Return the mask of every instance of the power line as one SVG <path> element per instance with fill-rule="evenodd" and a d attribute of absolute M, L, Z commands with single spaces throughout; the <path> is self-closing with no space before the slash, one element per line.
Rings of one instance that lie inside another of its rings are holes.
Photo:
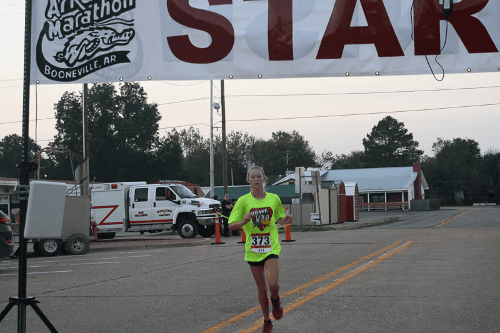
<path fill-rule="evenodd" d="M 413 90 L 406 90 L 384 91 L 362 92 L 329 93 L 308 93 L 286 94 L 266 94 L 244 95 L 230 95 L 227 97 L 278 97 L 311 96 L 332 96 L 355 95 L 367 95 L 382 94 L 405 93 L 435 92 L 453 91 L 468 90 L 487 89 L 496 88 L 500 88 L 500 86 L 483 86 L 481 87 L 473 87 L 451 88 L 434 89 L 430 90 L 429 89 Z"/>
<path fill-rule="evenodd" d="M 22 121 L 18 121 L 4 122 L 0 123 L 0 125 L 11 124 L 16 123 L 20 123 L 23 121 L 21 120 Z M 38 119 L 38 121 L 47 120 L 52 120 L 56 118 L 54 117 L 50 117 L 52 118 L 44 118 Z M 31 122 L 36 121 L 35 119 L 30 119 L 32 120 L 28 120 Z"/>
<path fill-rule="evenodd" d="M 408 113 L 413 112 L 440 111 L 445 110 L 465 108 L 482 107 L 495 106 L 499 106 L 500 103 L 488 103 L 486 104 L 469 105 L 455 106 L 434 108 L 430 108 L 407 110 L 386 111 L 382 111 L 363 113 L 336 114 L 332 115 L 301 116 L 293 117 L 270 118 L 250 119 L 245 119 L 227 120 L 225 121 L 238 122 L 266 121 L 283 120 L 310 119 L 321 118 L 340 117 L 363 116 L 382 114 Z M 13 122 L 6 122 L 0 123 L 0 125 L 15 123 L 19 123 L 23 121 L 15 121 Z M 50 120 L 56 118 L 44 118 L 38 120 Z M 189 125 L 182 125 L 177 127 L 191 126 Z M 216 124 L 221 122 L 219 120 Z M 165 127 L 168 128 L 173 128 L 171 127 Z"/>
<path fill-rule="evenodd" d="M 195 124 L 190 124 L 173 126 L 165 127 L 158 128 L 158 132 L 159 130 L 163 130 L 175 128 L 185 127 L 200 126 L 200 125 L 207 126 L 211 126 L 208 124 L 202 123 L 199 123 Z M 106 134 L 96 134 L 92 135 L 92 137 L 96 137 L 105 136 L 109 135 L 109 133 L 104 133 Z M 133 133 L 136 131 L 132 130 L 130 131 L 121 131 L 121 133 Z M 44 142 L 54 140 L 52 139 L 45 139 L 43 140 L 38 140 L 39 142 L 42 141 Z"/>
<path fill-rule="evenodd" d="M 179 101 L 163 103 L 157 104 L 160 105 L 166 105 L 177 104 L 189 102 L 204 100 L 209 99 L 209 97 L 203 97 L 201 98 L 191 99 L 189 100 Z"/>
<path fill-rule="evenodd" d="M 284 120 L 309 119 L 320 118 L 339 117 L 362 116 L 370 115 L 385 114 L 404 113 L 415 112 L 436 111 L 453 109 L 462 108 L 483 107 L 492 106 L 496 106 L 500 105 L 500 103 L 489 103 L 487 104 L 471 105 L 453 106 L 449 107 L 431 108 L 420 109 L 408 110 L 384 111 L 373 112 L 367 113 L 354 113 L 346 114 L 330 115 L 308 116 L 287 117 L 279 118 L 271 118 L 249 119 L 227 120 L 225 121 L 238 122 L 263 121 Z"/>
<path fill-rule="evenodd" d="M 473 87 L 451 88 L 435 89 L 431 90 L 427 89 L 415 90 L 407 90 L 385 91 L 361 92 L 330 93 L 307 93 L 285 94 L 255 94 L 233 95 L 227 95 L 226 98 L 258 97 L 287 97 L 328 96 L 338 96 L 361 95 L 390 94 L 411 93 L 434 92 L 458 91 L 465 90 L 492 89 L 496 88 L 500 88 L 500 86 L 482 86 L 480 87 Z M 202 98 L 185 100 L 158 104 L 159 105 L 164 105 L 185 103 L 190 102 L 209 99 L 209 97 L 204 97 Z"/>
<path fill-rule="evenodd" d="M 0 82 L 9 81 L 23 81 L 23 79 L 21 78 L 19 79 L 4 79 L 0 80 Z"/>

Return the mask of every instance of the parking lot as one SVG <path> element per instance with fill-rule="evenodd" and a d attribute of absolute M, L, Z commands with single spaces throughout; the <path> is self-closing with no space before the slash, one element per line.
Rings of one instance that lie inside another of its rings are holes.
<path fill-rule="evenodd" d="M 362 213 L 359 222 L 337 225 L 329 231 L 311 232 L 295 232 L 291 235 L 295 242 L 282 244 L 280 259 L 280 292 L 285 312 L 283 319 L 274 323 L 274 332 L 500 332 L 500 290 L 497 277 L 500 273 L 500 248 L 498 244 L 500 225 L 499 208 L 461 207 L 429 212 L 380 212 Z M 223 245 L 210 245 L 214 240 L 194 239 L 192 244 L 173 246 L 143 246 L 140 240 L 129 246 L 103 250 L 92 244 L 90 253 L 82 256 L 32 257 L 28 259 L 28 295 L 36 297 L 43 312 L 60 332 L 80 331 L 87 332 L 260 332 L 262 316 L 256 296 L 256 287 L 247 264 L 243 261 L 243 248 L 238 237 L 226 237 Z M 17 260 L 1 260 L 0 265 L 0 308 L 6 307 L 9 297 L 17 295 Z M 36 314 L 28 308 L 27 328 L 29 332 L 49 332 Z M 0 324 L 0 331 L 11 332 L 17 329 L 17 311 L 11 311 Z"/>

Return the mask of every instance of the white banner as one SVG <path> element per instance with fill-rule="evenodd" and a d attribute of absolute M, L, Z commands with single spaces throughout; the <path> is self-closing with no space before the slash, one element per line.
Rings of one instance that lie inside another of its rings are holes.
<path fill-rule="evenodd" d="M 427 74 L 430 70 L 425 55 L 436 74 L 442 74 L 440 63 L 446 73 L 491 72 L 500 71 L 500 0 L 463 0 L 454 4 L 446 16 L 438 0 L 89 0 L 33 0 L 31 83 L 89 83 L 123 81 L 221 79 L 278 78 L 294 77 L 402 75 Z"/>

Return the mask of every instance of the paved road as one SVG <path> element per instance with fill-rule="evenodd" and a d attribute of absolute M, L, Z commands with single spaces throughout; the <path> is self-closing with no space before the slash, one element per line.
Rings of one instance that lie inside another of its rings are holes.
<path fill-rule="evenodd" d="M 398 222 L 362 229 L 296 233 L 291 236 L 296 242 L 284 244 L 280 260 L 280 292 L 285 310 L 283 319 L 275 323 L 273 332 L 500 332 L 500 286 L 497 279 L 500 274 L 500 210 L 495 208 L 464 207 L 445 209 L 435 212 L 416 212 L 362 213 L 360 223 L 364 221 L 376 222 L 398 217 Z M 60 256 L 52 258 L 29 258 L 28 293 L 41 301 L 40 307 L 60 332 L 235 332 L 260 332 L 261 311 L 257 308 L 256 289 L 247 264 L 243 262 L 243 248 L 237 236 L 223 239 L 227 244 L 96 252 L 82 256 Z M 0 265 L 0 309 L 6 306 L 9 297 L 17 294 L 17 261 L 1 260 Z M 34 312 L 28 308 L 27 332 L 48 332 Z M 12 311 L 0 324 L 1 332 L 15 332 L 17 325 L 17 311 Z"/>

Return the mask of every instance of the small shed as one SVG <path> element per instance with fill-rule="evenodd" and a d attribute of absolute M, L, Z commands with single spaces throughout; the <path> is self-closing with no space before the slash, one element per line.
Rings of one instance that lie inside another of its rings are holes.
<path fill-rule="evenodd" d="M 345 188 L 346 196 L 346 221 L 350 221 L 350 222 L 359 220 L 359 195 L 358 186 L 356 182 L 344 182 Z"/>
<path fill-rule="evenodd" d="M 342 223 L 346 222 L 347 218 L 346 209 L 346 190 L 344 182 L 340 180 L 335 180 L 334 182 L 337 188 L 338 206 L 338 222 L 336 223 Z"/>

